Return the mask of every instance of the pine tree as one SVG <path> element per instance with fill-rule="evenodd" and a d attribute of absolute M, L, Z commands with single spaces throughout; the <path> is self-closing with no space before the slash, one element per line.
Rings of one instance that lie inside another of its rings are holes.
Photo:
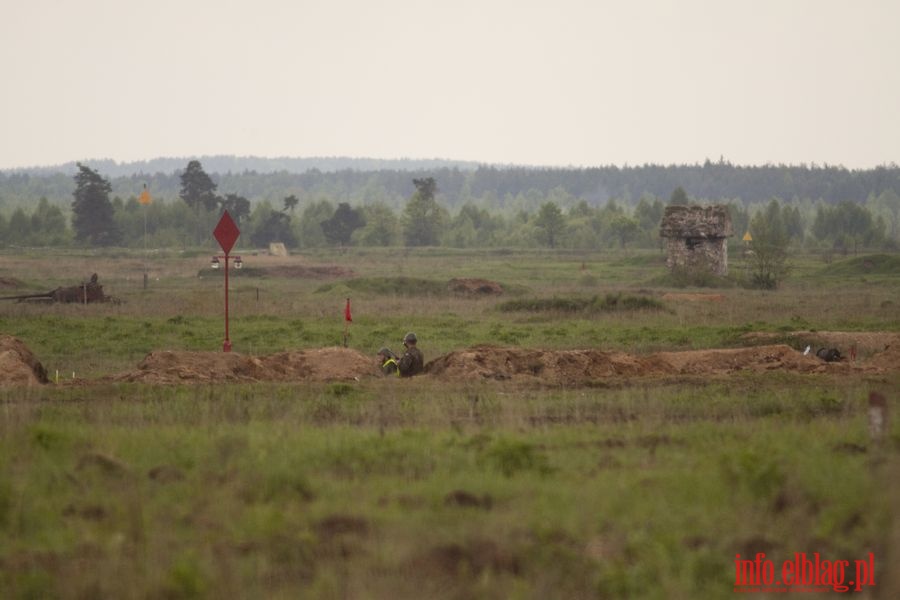
<path fill-rule="evenodd" d="M 74 230 L 76 240 L 85 241 L 92 245 L 99 246 L 110 246 L 121 242 L 121 235 L 114 218 L 114 210 L 109 198 L 111 187 L 110 182 L 88 167 L 78 163 L 79 172 L 75 176 L 76 189 L 74 193 L 72 225 Z"/>
<path fill-rule="evenodd" d="M 209 211 L 215 209 L 219 203 L 216 194 L 217 186 L 203 169 L 199 161 L 194 160 L 189 162 L 186 171 L 180 176 L 181 182 L 181 188 L 180 197 L 190 206 L 195 209 L 202 207 Z"/>

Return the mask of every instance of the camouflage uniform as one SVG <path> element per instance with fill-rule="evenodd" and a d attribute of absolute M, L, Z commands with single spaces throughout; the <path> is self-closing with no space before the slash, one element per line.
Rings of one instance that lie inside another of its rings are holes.
<path fill-rule="evenodd" d="M 382 360 L 381 368 L 382 374 L 387 375 L 385 376 L 395 375 L 399 376 L 397 357 L 391 350 L 383 346 L 378 353 L 378 357 Z"/>
<path fill-rule="evenodd" d="M 398 365 L 399 373 L 401 377 L 409 377 L 420 374 L 424 371 L 424 357 L 421 351 L 414 345 L 409 345 L 403 355 L 400 359 Z"/>

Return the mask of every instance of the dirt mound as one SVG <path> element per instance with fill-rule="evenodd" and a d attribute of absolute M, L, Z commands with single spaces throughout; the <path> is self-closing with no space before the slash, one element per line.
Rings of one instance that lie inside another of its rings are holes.
<path fill-rule="evenodd" d="M 323 279 L 328 278 L 342 278 L 351 277 L 355 274 L 352 269 L 333 265 L 323 266 L 281 265 L 282 266 L 265 267 L 261 269 L 265 275 L 274 277 Z"/>
<path fill-rule="evenodd" d="M 246 356 L 236 353 L 213 352 L 157 351 L 147 355 L 135 371 L 114 376 L 113 380 L 118 381 L 169 384 L 184 383 L 214 383 L 218 382 L 297 381 L 302 380 L 325 381 L 355 380 L 365 377 L 379 375 L 373 358 L 351 349 L 334 347 L 321 349 L 278 353 L 270 356 L 256 357 Z"/>
<path fill-rule="evenodd" d="M 893 332 L 840 332 L 818 331 L 796 331 L 787 333 L 753 332 L 747 333 L 741 336 L 741 340 L 753 343 L 771 343 L 775 340 L 789 339 L 802 346 L 810 345 L 813 355 L 819 347 L 838 348 L 844 356 L 850 356 L 850 349 L 855 345 L 858 353 L 863 356 L 882 352 L 890 346 L 900 346 L 900 334 Z"/>
<path fill-rule="evenodd" d="M 888 369 L 900 369 L 900 342 L 890 345 L 881 352 L 874 355 L 871 360 L 868 361 L 867 364 L 877 368 Z"/>
<path fill-rule="evenodd" d="M 759 371 L 782 370 L 805 373 L 814 372 L 825 372 L 833 369 L 814 356 L 801 353 L 786 345 L 770 345 L 747 348 L 721 349 L 656 353 L 648 357 L 667 364 L 678 374 L 726 374 L 742 370 Z"/>
<path fill-rule="evenodd" d="M 279 353 L 259 359 L 273 380 L 280 381 L 309 380 L 322 381 L 353 380 L 370 376 L 379 376 L 380 372 L 374 358 L 356 350 L 338 347 Z"/>
<path fill-rule="evenodd" d="M 471 295 L 498 295 L 503 294 L 503 288 L 499 283 L 485 279 L 469 278 L 457 278 L 449 280 L 447 287 L 450 292 Z"/>
<path fill-rule="evenodd" d="M 426 365 L 426 373 L 453 378 L 483 378 L 492 379 L 537 378 L 554 383 L 579 382 L 614 376 L 634 376 L 669 373 L 671 369 L 667 365 L 654 363 L 647 358 L 620 353 L 610 353 L 597 350 L 558 350 L 552 351 L 480 345 L 466 350 L 454 352 L 434 360 Z"/>
<path fill-rule="evenodd" d="M 46 371 L 42 364 L 38 361 L 28 347 L 20 339 L 7 335 L 0 335 L 0 386 L 11 385 L 34 385 L 48 382 Z"/>
<path fill-rule="evenodd" d="M 537 380 L 559 384 L 581 384 L 596 380 L 620 377 L 645 377 L 675 375 L 705 375 L 725 374 L 745 370 L 754 371 L 785 370 L 804 373 L 815 372 L 829 372 L 849 368 L 849 365 L 828 365 L 813 356 L 806 356 L 785 345 L 760 346 L 751 348 L 664 352 L 641 356 L 623 353 L 594 350 L 544 350 L 500 347 L 484 345 L 442 356 L 426 365 L 426 373 L 447 378 L 467 378 Z"/>

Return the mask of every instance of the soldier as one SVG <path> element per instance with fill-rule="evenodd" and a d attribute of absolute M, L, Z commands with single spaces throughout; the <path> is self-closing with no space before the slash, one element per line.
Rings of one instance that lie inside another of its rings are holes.
<path fill-rule="evenodd" d="M 416 333 L 410 332 L 403 337 L 403 344 L 406 349 L 406 351 L 400 359 L 398 365 L 399 375 L 402 377 L 409 377 L 420 374 L 424 371 L 424 358 L 422 352 L 416 347 L 417 341 Z"/>
<path fill-rule="evenodd" d="M 382 347 L 377 354 L 379 358 L 381 371 L 385 376 L 395 375 L 395 374 L 399 376 L 397 357 L 388 347 Z"/>

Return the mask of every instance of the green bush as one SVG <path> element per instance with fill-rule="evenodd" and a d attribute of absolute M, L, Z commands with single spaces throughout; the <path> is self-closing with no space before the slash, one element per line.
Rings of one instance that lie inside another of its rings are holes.
<path fill-rule="evenodd" d="M 590 298 L 563 298 L 559 297 L 512 300 L 501 303 L 497 308 L 502 312 L 586 312 L 590 313 L 599 312 L 628 311 L 667 311 L 666 307 L 660 300 L 647 296 L 625 296 L 619 293 L 602 296 L 594 296 Z"/>

